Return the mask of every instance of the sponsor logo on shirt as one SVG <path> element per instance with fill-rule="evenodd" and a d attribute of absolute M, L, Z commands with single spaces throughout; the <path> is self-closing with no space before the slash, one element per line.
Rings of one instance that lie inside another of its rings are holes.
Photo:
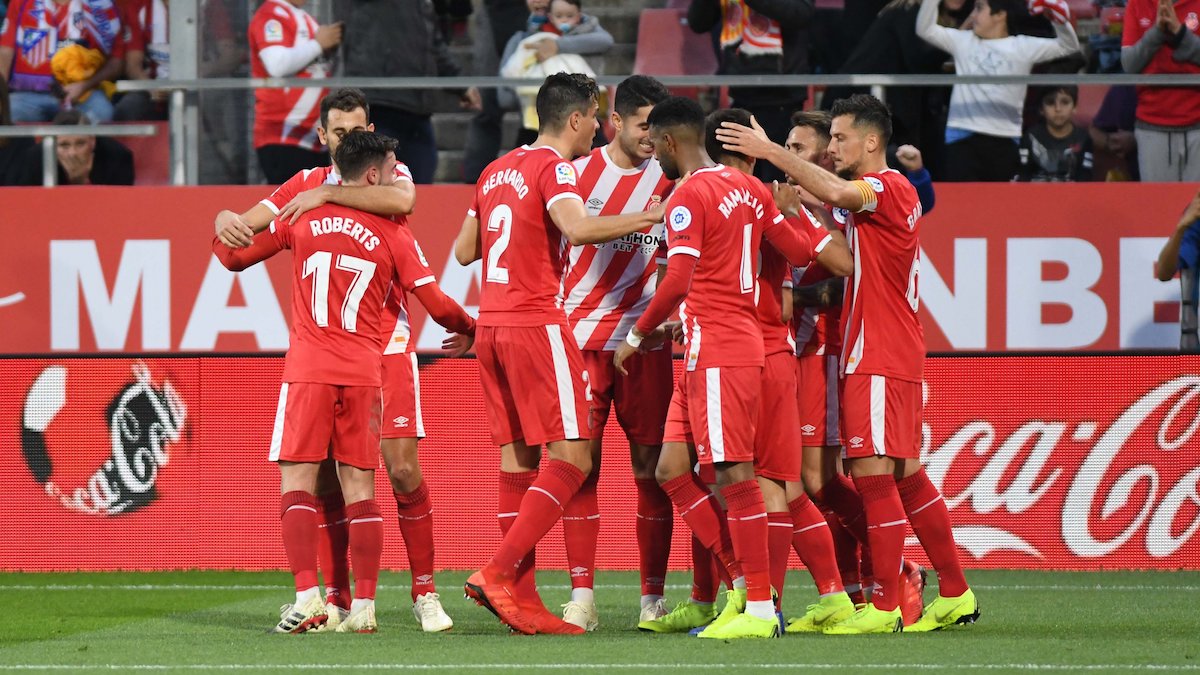
<path fill-rule="evenodd" d="M 567 162 L 562 162 L 557 165 L 555 170 L 557 183 L 561 185 L 567 185 L 576 186 L 576 173 L 573 165 Z"/>
<path fill-rule="evenodd" d="M 266 22 L 264 26 L 264 40 L 267 42 L 282 42 L 284 35 L 283 27 L 280 21 L 273 19 Z"/>
<path fill-rule="evenodd" d="M 835 207 L 832 211 L 833 218 L 838 224 L 844 225 L 848 222 L 849 212 L 847 209 L 840 207 Z"/>
<path fill-rule="evenodd" d="M 596 213 L 600 212 L 605 204 L 605 201 L 594 197 L 587 201 L 587 206 L 589 210 Z"/>
<path fill-rule="evenodd" d="M 672 210 L 668 219 L 671 229 L 676 232 L 680 232 L 686 229 L 692 223 L 692 216 L 689 210 L 684 206 L 677 206 Z"/>
<path fill-rule="evenodd" d="M 884 190 L 884 186 L 881 180 L 876 177 L 872 176 L 868 176 L 864 178 L 865 183 L 866 181 L 876 193 L 882 193 Z"/>

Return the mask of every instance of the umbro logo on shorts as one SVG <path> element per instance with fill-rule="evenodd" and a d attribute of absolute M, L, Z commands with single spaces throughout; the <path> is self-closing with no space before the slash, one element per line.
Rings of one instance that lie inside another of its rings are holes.
<path fill-rule="evenodd" d="M 409 419 L 405 416 L 399 416 L 393 419 L 393 422 L 396 428 L 406 428 L 409 423 Z"/>
<path fill-rule="evenodd" d="M 856 436 L 849 439 L 849 442 L 852 448 L 858 448 L 862 447 L 864 440 L 863 438 Z"/>
<path fill-rule="evenodd" d="M 803 434 L 807 435 L 811 435 L 816 429 L 815 425 L 807 424 L 801 427 Z"/>

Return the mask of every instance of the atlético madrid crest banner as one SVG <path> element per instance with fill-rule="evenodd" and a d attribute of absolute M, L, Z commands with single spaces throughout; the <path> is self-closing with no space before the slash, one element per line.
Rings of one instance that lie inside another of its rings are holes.
<path fill-rule="evenodd" d="M 285 569 L 278 527 L 278 473 L 267 457 L 283 361 L 278 356 L 180 357 L 0 358 L 0 493 L 13 508 L 13 526 L 0 528 L 0 570 Z M 1022 356 L 997 357 L 940 357 L 927 360 L 923 459 L 932 480 L 944 492 L 962 557 L 968 566 L 1041 569 L 1200 568 L 1200 356 Z M 495 502 L 498 455 L 489 438 L 475 360 L 426 360 L 421 367 L 423 422 L 428 435 L 421 443 L 421 461 L 434 503 L 438 567 L 477 569 L 496 548 Z M 623 437 L 613 423 L 607 430 L 599 491 L 601 522 L 598 567 L 636 570 L 635 493 Z M 538 561 L 545 568 L 565 567 L 562 539 L 557 529 L 539 546 Z M 386 527 L 384 566 L 402 569 L 406 560 L 397 527 Z M 671 568 L 688 567 L 690 550 L 686 524 L 675 522 Z M 386 523 L 396 523 L 393 500 L 381 498 Z M 911 536 L 905 555 L 926 562 Z M 376 491 L 388 495 L 385 476 L 379 471 Z"/>
<path fill-rule="evenodd" d="M 227 272 L 210 253 L 213 217 L 223 207 L 243 212 L 268 193 L 266 186 L 182 188 L 5 188 L 0 212 L 6 264 L 0 267 L 0 354 L 120 352 L 276 352 L 286 348 L 291 277 L 288 255 L 237 275 Z M 1179 184 L 938 184 L 936 209 L 920 220 L 922 253 L 918 282 L 923 323 L 929 351 L 1103 350 L 1178 346 L 1179 285 L 1155 280 L 1153 263 L 1195 186 Z M 471 199 L 471 186 L 421 186 L 411 224 L 445 292 L 469 308 L 476 303 L 480 266 L 460 267 L 450 251 Z M 444 333 L 418 310 L 412 317 L 417 350 L 437 351 Z"/>

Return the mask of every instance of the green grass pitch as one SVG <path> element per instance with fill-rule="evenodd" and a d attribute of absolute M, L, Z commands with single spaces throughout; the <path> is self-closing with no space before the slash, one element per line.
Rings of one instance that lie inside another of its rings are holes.
<path fill-rule="evenodd" d="M 449 634 L 425 635 L 411 616 L 406 573 L 384 573 L 377 602 L 380 631 L 377 635 L 265 635 L 278 618 L 277 607 L 291 598 L 290 576 L 283 573 L 190 572 L 168 573 L 0 574 L 0 594 L 9 609 L 0 614 L 0 672 L 40 672 L 369 672 L 528 673 L 542 672 L 727 673 L 754 672 L 993 673 L 1061 672 L 1065 673 L 1200 672 L 1200 572 L 1061 573 L 1016 571 L 970 571 L 968 576 L 980 600 L 982 616 L 978 624 L 930 634 L 847 637 L 790 635 L 778 640 L 726 642 L 640 633 L 634 629 L 639 590 L 636 573 L 600 573 L 596 583 L 602 628 L 584 637 L 510 636 L 491 614 L 461 597 L 465 573 L 445 572 L 438 577 L 444 605 L 457 624 Z M 813 596 L 806 573 L 790 576 L 785 604 L 788 615 L 800 613 Z M 544 572 L 539 577 L 547 605 L 555 608 L 569 596 L 565 572 Z M 688 574 L 671 574 L 668 601 L 682 600 L 688 592 Z"/>

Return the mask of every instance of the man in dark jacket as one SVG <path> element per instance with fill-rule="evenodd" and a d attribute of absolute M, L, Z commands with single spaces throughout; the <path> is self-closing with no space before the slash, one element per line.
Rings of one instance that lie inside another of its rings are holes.
<path fill-rule="evenodd" d="M 720 26 L 718 75 L 772 75 L 805 73 L 809 71 L 807 56 L 808 44 L 808 26 L 814 12 L 813 0 L 691 0 L 687 16 L 690 28 L 697 33 L 708 33 Z M 733 106 L 749 110 L 774 143 L 783 145 L 791 128 L 790 119 L 793 112 L 803 106 L 807 92 L 805 87 L 734 87 L 729 90 Z M 784 174 L 767 162 L 758 162 L 753 171 L 762 180 L 785 180 Z"/>
<path fill-rule="evenodd" d="M 377 0 L 370 2 L 334 0 L 334 12 L 337 20 L 344 22 L 344 40 L 341 48 L 345 77 L 383 77 L 456 76 L 461 73 L 436 25 L 436 16 L 431 0 Z M 437 150 L 431 117 L 438 104 L 439 90 L 430 89 L 391 89 L 367 90 L 372 118 L 377 132 L 398 139 L 397 158 L 408 166 L 417 184 L 432 183 L 437 166 Z M 478 96 L 475 90 L 459 91 L 466 106 L 474 106 Z"/>
<path fill-rule="evenodd" d="M 113 138 L 85 135 L 86 127 L 92 122 L 77 109 L 60 111 L 53 120 L 53 125 L 84 126 L 78 135 L 60 135 L 55 140 L 59 185 L 132 185 L 134 181 L 133 157 L 131 151 Z M 43 164 L 40 145 L 26 149 L 19 166 L 24 167 L 16 183 L 22 185 L 42 185 Z"/>

